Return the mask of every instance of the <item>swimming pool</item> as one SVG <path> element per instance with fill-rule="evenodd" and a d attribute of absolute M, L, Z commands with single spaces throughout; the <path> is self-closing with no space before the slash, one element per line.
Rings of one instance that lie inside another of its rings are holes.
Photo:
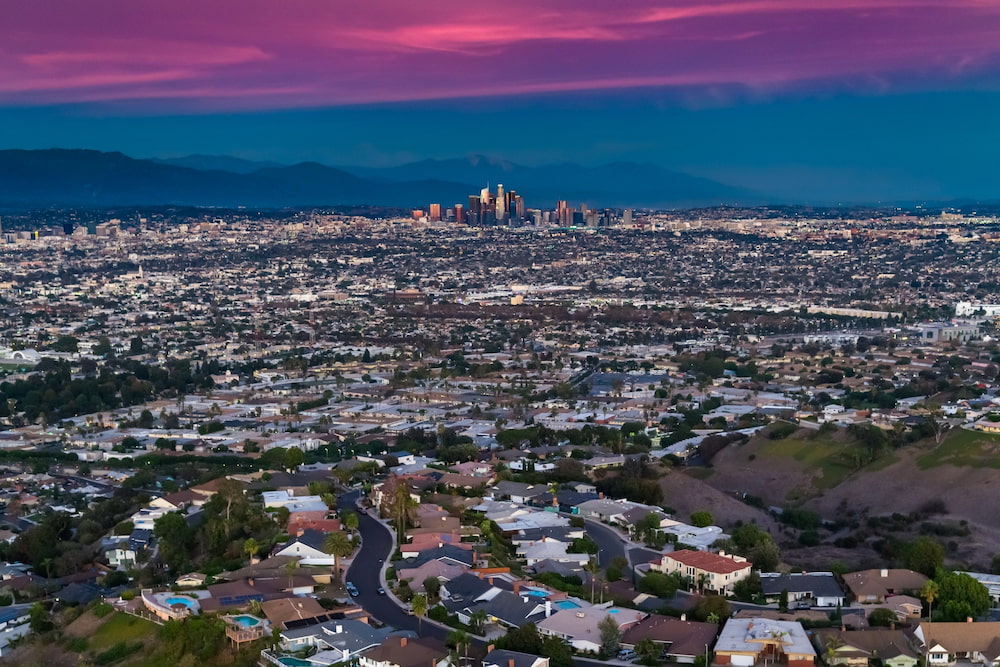
<path fill-rule="evenodd" d="M 580 605 L 570 600 L 564 600 L 553 603 L 559 608 L 562 609 L 571 609 L 580 608 Z"/>
<path fill-rule="evenodd" d="M 529 596 L 536 597 L 546 598 L 550 594 L 547 592 L 534 589 L 524 589 L 525 594 Z"/>
<path fill-rule="evenodd" d="M 311 667 L 311 663 L 309 661 L 296 658 L 292 657 L 283 656 L 278 658 L 278 662 L 289 667 Z"/>
<path fill-rule="evenodd" d="M 258 625 L 261 621 L 255 617 L 247 615 L 233 616 L 232 620 L 237 623 L 241 626 L 245 628 L 253 627 Z"/>
<path fill-rule="evenodd" d="M 164 600 L 169 605 L 181 604 L 190 609 L 196 606 L 197 602 L 193 599 L 182 597 L 171 597 Z"/>

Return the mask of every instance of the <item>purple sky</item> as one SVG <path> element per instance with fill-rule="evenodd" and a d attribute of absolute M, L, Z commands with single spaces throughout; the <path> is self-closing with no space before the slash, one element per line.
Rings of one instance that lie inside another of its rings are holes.
<path fill-rule="evenodd" d="M 140 109 L 201 112 L 320 107 L 389 102 L 640 88 L 672 88 L 701 92 L 706 100 L 725 103 L 733 94 L 768 97 L 788 92 L 886 94 L 922 90 L 995 89 L 1000 66 L 1000 0 L 618 0 L 506 0 L 502 3 L 471 0 L 210 0 L 32 0 L 0 4 L 0 107 L 141 100 Z"/>

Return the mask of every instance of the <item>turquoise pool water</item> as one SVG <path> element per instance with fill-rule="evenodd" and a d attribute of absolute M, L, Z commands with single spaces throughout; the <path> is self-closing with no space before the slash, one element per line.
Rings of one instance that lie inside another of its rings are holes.
<path fill-rule="evenodd" d="M 253 616 L 242 615 L 233 617 L 233 620 L 241 626 L 245 628 L 253 627 L 258 625 L 261 621 Z"/>
<path fill-rule="evenodd" d="M 561 609 L 573 609 L 581 607 L 576 603 L 570 600 L 564 600 L 562 601 L 555 602 L 555 605 Z"/>
<path fill-rule="evenodd" d="M 311 667 L 311 663 L 305 660 L 300 659 L 292 657 L 281 657 L 277 659 L 281 664 L 286 665 L 290 667 Z"/>
<path fill-rule="evenodd" d="M 197 603 L 193 600 L 189 598 L 181 597 L 169 597 L 171 598 L 166 598 L 165 602 L 169 605 L 181 604 L 185 606 L 190 609 L 194 607 Z"/>
<path fill-rule="evenodd" d="M 528 596 L 545 598 L 548 597 L 548 593 L 544 591 L 541 591 L 533 589 L 525 589 L 524 593 L 525 592 Z"/>

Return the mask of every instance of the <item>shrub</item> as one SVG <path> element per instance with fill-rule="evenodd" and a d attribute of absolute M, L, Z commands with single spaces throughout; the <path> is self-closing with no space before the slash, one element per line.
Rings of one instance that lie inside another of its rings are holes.
<path fill-rule="evenodd" d="M 134 591 L 126 591 L 121 594 L 121 599 L 124 601 L 130 601 L 134 599 L 135 595 Z"/>

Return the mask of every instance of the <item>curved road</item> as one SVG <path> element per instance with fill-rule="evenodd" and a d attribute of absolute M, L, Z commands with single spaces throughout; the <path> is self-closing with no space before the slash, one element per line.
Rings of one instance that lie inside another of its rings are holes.
<path fill-rule="evenodd" d="M 381 584 L 381 573 L 383 565 L 391 556 L 394 549 L 393 538 L 388 528 L 367 513 L 359 515 L 359 532 L 363 543 L 348 569 L 345 579 L 354 583 L 359 593 L 354 601 L 379 621 L 394 628 L 416 632 L 423 637 L 432 637 L 443 642 L 451 630 L 425 619 L 418 624 L 418 618 L 408 614 L 396 604 L 395 598 L 389 595 L 378 595 L 377 590 Z M 613 530 L 598 523 L 587 521 L 587 531 L 607 554 L 607 562 L 616 555 L 625 555 L 624 543 Z M 361 492 L 355 491 L 338 497 L 339 507 L 355 507 Z M 573 667 L 592 667 L 610 662 L 574 656 Z M 487 642 L 472 634 L 472 651 L 485 655 Z M 602 558 L 601 565 L 606 565 Z M 615 664 L 625 664 L 610 661 Z"/>

